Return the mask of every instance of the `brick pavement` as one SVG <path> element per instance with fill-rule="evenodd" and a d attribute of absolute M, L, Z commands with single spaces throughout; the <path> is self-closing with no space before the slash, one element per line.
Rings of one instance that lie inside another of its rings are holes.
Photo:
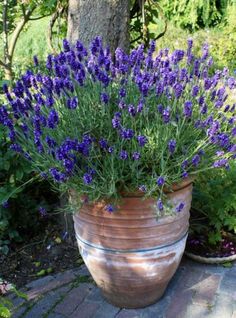
<path fill-rule="evenodd" d="M 99 290 L 95 285 L 84 264 L 79 268 L 54 275 L 50 275 L 32 282 L 27 285 L 24 289 L 28 297 L 27 301 L 14 297 L 10 297 L 14 305 L 13 318 L 120 318 L 229 318 L 236 318 L 236 262 L 230 269 L 219 265 L 209 265 L 199 264 L 187 259 L 183 259 L 179 268 L 174 277 L 171 281 L 162 299 L 155 304 L 142 309 L 124 309 L 115 307 L 104 300 Z"/>

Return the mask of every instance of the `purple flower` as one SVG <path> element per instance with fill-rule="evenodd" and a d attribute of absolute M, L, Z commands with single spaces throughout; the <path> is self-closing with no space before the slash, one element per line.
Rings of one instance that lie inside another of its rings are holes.
<path fill-rule="evenodd" d="M 66 178 L 65 174 L 61 172 L 56 168 L 51 168 L 50 167 L 49 172 L 53 178 L 55 180 L 53 181 L 59 182 L 63 182 L 67 179 Z"/>
<path fill-rule="evenodd" d="M 171 58 L 172 62 L 175 64 L 176 64 L 182 60 L 184 56 L 185 52 L 182 50 L 175 50 L 172 55 Z"/>
<path fill-rule="evenodd" d="M 134 152 L 132 155 L 132 159 L 135 160 L 139 160 L 140 158 L 140 153 L 138 152 Z"/>
<path fill-rule="evenodd" d="M 69 43 L 67 39 L 63 39 L 63 48 L 65 52 L 69 52 L 70 51 L 70 47 Z"/>
<path fill-rule="evenodd" d="M 163 211 L 164 207 L 161 199 L 158 199 L 157 203 L 157 207 L 159 211 Z"/>
<path fill-rule="evenodd" d="M 78 105 L 78 98 L 74 96 L 74 97 L 68 99 L 67 102 L 67 108 L 70 109 L 76 109 Z"/>
<path fill-rule="evenodd" d="M 8 201 L 4 201 L 2 204 L 2 207 L 6 209 L 9 208 L 9 202 Z"/>
<path fill-rule="evenodd" d="M 126 89 L 122 87 L 119 91 L 120 98 L 121 97 L 125 97 L 126 95 Z"/>
<path fill-rule="evenodd" d="M 160 188 L 161 187 L 163 186 L 165 182 L 165 178 L 161 176 L 159 176 L 157 180 L 157 184 Z"/>
<path fill-rule="evenodd" d="M 48 176 L 47 173 L 43 172 L 41 172 L 40 175 L 43 179 L 47 179 Z"/>
<path fill-rule="evenodd" d="M 147 141 L 147 137 L 140 135 L 138 137 L 137 135 L 137 140 L 140 147 L 142 147 L 146 144 L 148 140 Z"/>
<path fill-rule="evenodd" d="M 160 104 L 157 106 L 157 110 L 161 115 L 163 113 L 163 109 L 164 109 L 162 104 Z"/>
<path fill-rule="evenodd" d="M 146 192 L 147 191 L 147 187 L 145 185 L 141 185 L 140 184 L 139 189 L 141 192 Z"/>
<path fill-rule="evenodd" d="M 176 98 L 180 98 L 181 94 L 182 96 L 183 89 L 183 85 L 178 83 L 174 86 L 174 89 Z"/>
<path fill-rule="evenodd" d="M 116 117 L 115 116 L 112 120 L 112 124 L 113 128 L 120 128 L 121 124 L 120 122 L 120 118 Z"/>
<path fill-rule="evenodd" d="M 99 142 L 100 145 L 102 149 L 107 149 L 108 148 L 108 144 L 106 140 L 102 138 Z"/>
<path fill-rule="evenodd" d="M 39 63 L 38 59 L 36 55 L 33 56 L 34 65 L 37 67 L 39 64 Z"/>
<path fill-rule="evenodd" d="M 41 217 L 45 217 L 47 214 L 47 212 L 45 208 L 43 207 L 39 207 L 39 212 Z"/>
<path fill-rule="evenodd" d="M 226 105 L 225 109 L 224 107 L 224 112 L 228 112 L 230 109 L 230 105 Z"/>
<path fill-rule="evenodd" d="M 23 151 L 21 146 L 18 144 L 11 144 L 10 147 L 10 149 L 18 153 L 22 153 L 22 151 Z"/>
<path fill-rule="evenodd" d="M 134 117 L 136 115 L 136 111 L 134 106 L 133 105 L 129 105 L 128 107 L 128 111 L 131 116 Z"/>
<path fill-rule="evenodd" d="M 206 114 L 208 109 L 206 104 L 205 104 L 201 107 L 200 112 L 200 113 L 204 115 L 205 114 Z"/>
<path fill-rule="evenodd" d="M 124 139 L 131 140 L 134 136 L 134 131 L 131 129 L 127 129 L 123 128 L 120 132 L 121 137 Z"/>
<path fill-rule="evenodd" d="M 186 101 L 184 104 L 184 108 L 183 112 L 184 116 L 188 117 L 186 118 L 191 118 L 192 114 L 192 102 L 190 101 Z"/>
<path fill-rule="evenodd" d="M 119 158 L 123 160 L 126 160 L 128 158 L 128 154 L 127 151 L 123 150 L 122 149 L 119 155 Z"/>
<path fill-rule="evenodd" d="M 188 160 L 184 160 L 181 165 L 182 170 L 183 169 L 186 169 L 188 166 Z"/>
<path fill-rule="evenodd" d="M 63 165 L 65 168 L 67 172 L 68 173 L 69 173 L 73 170 L 75 163 L 73 160 L 65 158 L 63 161 Z"/>
<path fill-rule="evenodd" d="M 200 89 L 199 86 L 195 85 L 194 87 L 193 85 L 192 92 L 192 96 L 195 97 L 198 95 Z"/>
<path fill-rule="evenodd" d="M 199 107 L 200 106 L 202 106 L 203 105 L 205 101 L 205 97 L 202 95 L 201 95 L 198 100 Z"/>
<path fill-rule="evenodd" d="M 113 153 L 114 149 L 115 148 L 111 146 L 111 147 L 108 148 L 108 153 Z"/>
<path fill-rule="evenodd" d="M 124 109 L 128 106 L 122 101 L 120 101 L 118 105 L 119 108 L 123 110 Z"/>
<path fill-rule="evenodd" d="M 83 181 L 85 185 L 89 185 L 93 180 L 92 175 L 88 173 L 85 173 L 83 177 Z"/>
<path fill-rule="evenodd" d="M 218 157 L 220 157 L 224 155 L 226 153 L 223 151 L 216 151 L 217 158 Z"/>
<path fill-rule="evenodd" d="M 58 125 L 59 121 L 59 117 L 57 111 L 54 109 L 52 109 L 49 114 L 48 119 L 48 127 L 52 129 L 53 129 Z"/>
<path fill-rule="evenodd" d="M 226 167 L 227 169 L 228 165 L 228 159 L 224 158 L 219 160 L 218 160 L 213 163 L 213 167 L 216 168 Z"/>
<path fill-rule="evenodd" d="M 167 108 L 163 110 L 162 115 L 162 116 L 164 123 L 169 123 L 170 119 L 170 107 L 167 107 Z"/>
<path fill-rule="evenodd" d="M 143 108 L 143 103 L 144 102 L 140 101 L 137 106 L 137 111 L 136 109 L 137 113 L 138 113 L 142 112 Z"/>
<path fill-rule="evenodd" d="M 231 132 L 233 137 L 235 137 L 236 135 L 236 127 L 234 127 Z"/>
<path fill-rule="evenodd" d="M 103 92 L 102 92 L 100 96 L 101 101 L 102 103 L 107 104 L 109 100 L 109 97 L 107 93 Z"/>
<path fill-rule="evenodd" d="M 176 212 L 181 212 L 183 209 L 185 205 L 182 201 L 181 204 L 180 202 L 176 208 Z"/>
<path fill-rule="evenodd" d="M 105 210 L 111 213 L 112 212 L 116 211 L 115 210 L 114 206 L 110 204 L 108 204 L 107 206 L 106 204 Z"/>
<path fill-rule="evenodd" d="M 196 155 L 192 158 L 192 162 L 193 166 L 197 167 L 199 164 L 201 160 L 200 155 L 196 154 L 198 155 Z"/>
<path fill-rule="evenodd" d="M 202 60 L 206 60 L 208 58 L 209 54 L 209 47 L 207 43 L 205 43 L 202 47 Z"/>
<path fill-rule="evenodd" d="M 56 146 L 56 142 L 52 137 L 48 136 L 46 136 L 45 139 L 46 142 L 50 148 L 54 148 Z"/>
<path fill-rule="evenodd" d="M 141 93 L 142 91 L 143 96 L 145 96 L 145 98 L 148 94 L 149 87 L 147 83 L 142 83 L 142 84 L 140 88 Z"/>
<path fill-rule="evenodd" d="M 187 171 L 183 171 L 181 177 L 184 179 L 188 177 L 188 172 Z"/>
<path fill-rule="evenodd" d="M 173 139 L 169 141 L 168 144 L 168 148 L 171 155 L 175 152 L 176 146 L 176 140 Z"/>

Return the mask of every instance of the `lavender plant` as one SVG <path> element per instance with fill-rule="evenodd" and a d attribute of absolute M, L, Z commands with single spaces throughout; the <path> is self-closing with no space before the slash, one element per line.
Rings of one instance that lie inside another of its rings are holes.
<path fill-rule="evenodd" d="M 207 45 L 203 45 L 202 56 L 197 57 L 192 54 L 192 43 L 189 39 L 187 51 L 177 50 L 172 53 L 165 49 L 155 53 L 155 42 L 151 43 L 146 54 L 142 45 L 135 49 L 128 55 L 118 48 L 113 61 L 108 48 L 103 48 L 101 40 L 98 36 L 92 41 L 89 52 L 79 41 L 73 47 L 64 39 L 62 52 L 56 56 L 49 55 L 46 62 L 47 73 L 41 74 L 37 69 L 38 61 L 35 57 L 35 69 L 27 71 L 15 85 L 11 92 L 4 85 L 4 89 L 8 103 L 0 107 L 0 123 L 8 127 L 11 149 L 27 158 L 43 178 L 51 179 L 63 192 L 73 188 L 80 196 L 87 195 L 89 200 L 107 199 L 109 204 L 120 196 L 121 191 L 143 191 L 146 197 L 157 197 L 157 207 L 161 213 L 163 209 L 163 189 L 190 176 L 212 168 L 229 168 L 229 161 L 236 159 L 236 126 L 235 105 L 226 104 L 229 91 L 236 89 L 236 79 L 230 76 L 227 69 L 210 74 L 213 61 L 209 54 Z M 175 208 L 179 213 L 184 205 L 184 202 Z M 114 206 L 107 204 L 107 210 L 112 211 Z"/>

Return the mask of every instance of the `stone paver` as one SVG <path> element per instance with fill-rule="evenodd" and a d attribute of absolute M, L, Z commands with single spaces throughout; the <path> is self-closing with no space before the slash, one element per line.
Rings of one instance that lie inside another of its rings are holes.
<path fill-rule="evenodd" d="M 187 259 L 183 259 L 178 270 L 172 279 L 164 295 L 157 303 L 142 309 L 125 309 L 116 307 L 106 301 L 103 297 L 100 291 L 93 283 L 86 267 L 83 264 L 79 269 L 71 270 L 55 275 L 50 275 L 27 284 L 24 290 L 28 297 L 27 301 L 9 295 L 9 299 L 14 303 L 13 318 L 123 318 L 236 318 L 236 263 L 230 268 L 225 268 L 220 265 L 207 265 L 196 263 Z"/>

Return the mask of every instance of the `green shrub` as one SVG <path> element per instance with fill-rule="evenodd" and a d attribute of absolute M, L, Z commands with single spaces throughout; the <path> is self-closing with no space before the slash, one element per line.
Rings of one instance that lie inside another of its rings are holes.
<path fill-rule="evenodd" d="M 34 178 L 33 170 L 29 162 L 21 158 L 10 150 L 8 150 L 9 145 L 2 126 L 0 129 L 0 191 L 0 253 L 8 254 L 9 244 L 14 241 L 18 242 L 24 240 L 24 234 L 27 234 L 28 238 L 36 232 L 42 227 L 44 220 L 40 215 L 38 210 L 40 205 L 49 210 L 49 202 L 55 202 L 55 196 L 49 189 L 49 185 L 45 182 L 31 182 Z M 23 185 L 28 184 L 28 186 Z"/>
<path fill-rule="evenodd" d="M 192 223 L 191 230 L 197 233 L 208 233 L 208 239 L 210 244 L 216 244 L 221 238 L 222 230 L 236 232 L 236 164 L 233 164 L 229 170 L 218 171 L 218 170 L 205 173 L 196 182 L 193 193 L 193 198 L 192 206 L 193 208 Z"/>

